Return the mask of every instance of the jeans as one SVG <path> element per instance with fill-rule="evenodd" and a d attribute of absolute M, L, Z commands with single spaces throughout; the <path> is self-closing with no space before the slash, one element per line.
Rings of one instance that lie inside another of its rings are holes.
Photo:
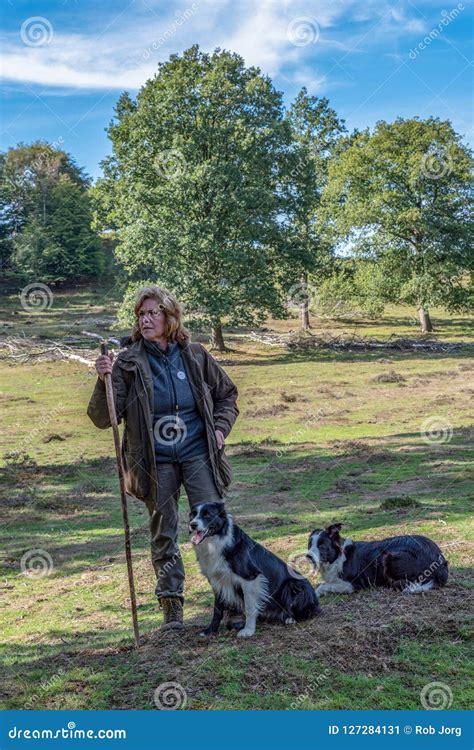
<path fill-rule="evenodd" d="M 150 511 L 151 557 L 157 581 L 155 592 L 158 598 L 165 597 L 178 597 L 183 601 L 183 594 L 185 574 L 178 544 L 178 503 L 182 483 L 187 494 L 190 507 L 203 502 L 224 502 L 216 487 L 209 461 L 209 454 L 205 453 L 188 460 L 180 462 L 166 462 L 157 464 L 158 488 L 158 502 L 153 511 Z"/>

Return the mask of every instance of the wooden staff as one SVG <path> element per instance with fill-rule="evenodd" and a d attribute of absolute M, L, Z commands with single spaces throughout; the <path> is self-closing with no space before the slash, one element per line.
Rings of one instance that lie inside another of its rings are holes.
<path fill-rule="evenodd" d="M 116 461 L 120 487 L 126 556 L 133 625 L 136 647 L 139 648 L 139 634 L 136 599 L 132 560 L 130 534 L 124 476 L 119 433 L 112 383 L 112 378 L 110 373 L 104 375 L 108 410 L 113 433 L 116 457 Z M 106 341 L 101 343 L 101 355 L 108 355 L 108 349 Z"/>

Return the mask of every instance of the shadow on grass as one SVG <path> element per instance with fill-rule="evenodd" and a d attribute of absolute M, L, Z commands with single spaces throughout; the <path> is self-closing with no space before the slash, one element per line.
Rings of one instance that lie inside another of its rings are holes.
<path fill-rule="evenodd" d="M 406 446 L 406 440 L 419 436 L 415 433 L 398 433 L 392 436 L 390 446 L 382 448 L 364 441 L 337 441 L 333 452 L 321 451 L 317 446 L 299 445 L 234 445 L 229 449 L 235 477 L 226 501 L 236 519 L 258 541 L 276 541 L 285 536 L 289 555 L 292 548 L 291 537 L 308 533 L 314 528 L 336 521 L 342 521 L 349 534 L 358 529 L 357 538 L 362 538 L 363 529 L 369 529 L 372 539 L 376 528 L 402 527 L 405 533 L 418 531 L 420 524 L 437 522 L 441 516 L 469 514 L 467 499 L 471 492 L 468 474 L 474 448 L 467 448 L 472 431 L 468 428 L 455 428 L 451 442 L 439 445 L 421 444 Z M 53 502 L 53 507 L 37 509 L 34 502 L 24 507 L 6 505 L 2 509 L 2 534 L 6 551 L 6 576 L 19 574 L 23 552 L 33 549 L 45 549 L 53 557 L 55 572 L 59 577 L 107 569 L 111 563 L 122 561 L 124 547 L 121 512 L 116 485 L 115 466 L 111 459 L 95 459 L 74 464 L 47 465 L 27 470 L 28 482 L 47 483 L 49 492 L 58 494 L 60 502 Z M 134 552 L 149 554 L 148 510 L 137 500 L 129 504 Z M 185 502 L 183 497 L 179 541 L 187 541 Z M 99 469 L 102 475 L 100 494 L 94 479 L 84 481 L 84 477 L 95 477 Z M 435 530 L 442 538 L 445 532 L 440 528 Z M 110 488 L 105 493 L 103 483 Z M 14 479 L 10 473 L 8 483 Z"/>
<path fill-rule="evenodd" d="M 198 615 L 186 618 L 187 628 L 181 632 L 160 633 L 156 628 L 156 618 L 140 616 L 141 647 L 135 650 L 129 628 L 112 627 L 107 632 L 90 630 L 78 633 L 66 628 L 50 630 L 35 642 L 4 646 L 4 704 L 9 708 L 154 708 L 153 697 L 155 688 L 163 682 L 176 682 L 185 689 L 191 708 L 198 707 L 204 693 L 206 697 L 202 707 L 219 709 L 228 681 L 251 684 L 262 699 L 267 695 L 271 706 L 277 690 L 287 696 L 287 702 L 308 688 L 316 665 L 331 670 L 331 682 L 345 683 L 365 677 L 377 684 L 386 679 L 404 682 L 404 668 L 400 677 L 397 671 L 408 646 L 423 646 L 423 658 L 410 662 L 410 685 L 419 685 L 414 698 L 440 664 L 439 660 L 445 649 L 455 644 L 455 653 L 444 658 L 449 664 L 450 683 L 459 699 L 466 677 L 469 601 L 468 592 L 459 584 L 469 569 L 453 569 L 448 587 L 420 597 L 403 595 L 383 588 L 348 596 L 332 596 L 322 599 L 323 615 L 311 621 L 290 627 L 259 624 L 255 638 L 245 642 L 223 629 L 217 637 L 202 639 L 198 634 L 211 616 L 210 606 L 205 606 Z M 372 700 L 367 683 L 367 701 Z M 241 707 L 236 697 L 234 707 Z"/>
<path fill-rule="evenodd" d="M 239 349 L 239 359 L 228 359 L 223 355 L 217 355 L 217 359 L 220 365 L 225 367 L 242 366 L 266 366 L 317 363 L 325 362 L 330 363 L 361 363 L 372 362 L 377 365 L 377 360 L 384 359 L 393 360 L 393 364 L 401 364 L 407 361 L 423 359 L 432 360 L 434 352 L 407 351 L 403 352 L 386 348 L 381 348 L 377 350 L 361 351 L 352 351 L 322 348 L 316 348 L 309 351 L 290 351 L 267 356 L 245 358 L 246 352 Z M 450 351 L 439 351 L 435 352 L 436 360 L 453 359 L 470 361 L 474 353 L 474 345 L 468 344 L 456 344 L 457 348 Z"/>

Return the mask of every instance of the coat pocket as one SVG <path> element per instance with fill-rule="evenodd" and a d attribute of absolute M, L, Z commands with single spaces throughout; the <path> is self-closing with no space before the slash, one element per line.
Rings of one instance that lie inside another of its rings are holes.
<path fill-rule="evenodd" d="M 146 462 L 143 450 L 139 449 L 131 449 L 125 455 L 125 460 L 124 465 L 126 490 L 128 494 L 132 495 L 141 500 L 147 499 L 150 494 L 150 483 L 151 479 L 146 466 Z"/>

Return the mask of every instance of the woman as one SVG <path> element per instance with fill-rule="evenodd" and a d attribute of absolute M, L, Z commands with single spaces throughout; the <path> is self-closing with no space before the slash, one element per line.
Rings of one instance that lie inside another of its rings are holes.
<path fill-rule="evenodd" d="M 183 483 L 191 507 L 201 502 L 223 502 L 225 491 L 231 480 L 231 468 L 224 451 L 224 442 L 238 415 L 236 386 L 203 346 L 198 343 L 191 343 L 189 333 L 182 325 L 182 307 L 167 290 L 153 285 L 139 291 L 134 309 L 136 321 L 133 328 L 130 346 L 120 354 L 112 367 L 113 356 L 100 356 L 96 361 L 98 379 L 88 407 L 88 415 L 99 429 L 110 427 L 104 380 L 106 374 L 111 372 L 118 419 L 125 422 L 122 449 L 127 493 L 145 502 L 150 512 L 151 556 L 157 580 L 156 593 L 164 614 L 162 629 L 183 629 L 183 602 L 184 570 L 177 540 L 178 528 L 178 501 Z"/>

